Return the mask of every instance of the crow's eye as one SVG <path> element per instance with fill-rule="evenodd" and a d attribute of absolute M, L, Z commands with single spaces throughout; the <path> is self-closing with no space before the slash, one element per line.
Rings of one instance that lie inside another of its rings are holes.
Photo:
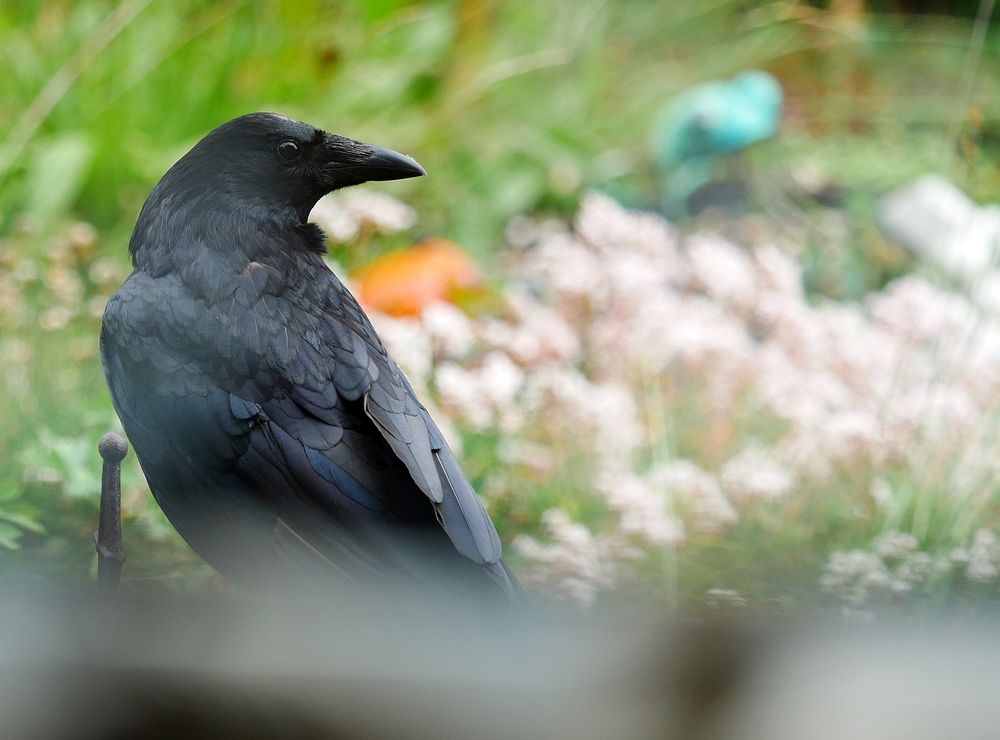
<path fill-rule="evenodd" d="M 293 141 L 282 141 L 277 148 L 277 153 L 280 158 L 286 161 L 295 161 L 300 155 L 300 150 L 298 145 Z"/>

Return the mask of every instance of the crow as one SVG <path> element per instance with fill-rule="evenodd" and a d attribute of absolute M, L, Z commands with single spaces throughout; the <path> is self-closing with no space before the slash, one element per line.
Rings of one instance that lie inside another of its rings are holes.
<path fill-rule="evenodd" d="M 411 157 L 330 133 L 273 113 L 253 113 L 228 121 L 205 136 L 161 178 L 142 207 L 128 247 L 134 270 L 106 306 L 100 340 L 102 360 L 113 403 L 155 498 L 173 526 L 195 552 L 235 582 L 302 575 L 310 584 L 318 575 L 363 588 L 373 583 L 458 584 L 513 600 L 520 590 L 504 559 L 496 529 L 434 421 L 383 344 L 361 306 L 324 262 L 325 237 L 307 218 L 316 202 L 328 192 L 370 181 L 404 179 L 426 174 Z"/>

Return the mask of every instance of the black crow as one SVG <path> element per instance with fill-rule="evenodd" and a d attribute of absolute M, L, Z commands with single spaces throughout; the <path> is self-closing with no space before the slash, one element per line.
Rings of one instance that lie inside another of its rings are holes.
<path fill-rule="evenodd" d="M 503 560 L 497 531 L 441 433 L 380 340 L 360 305 L 324 262 L 324 235 L 307 217 L 318 199 L 330 191 L 368 181 L 409 178 L 426 174 L 414 160 L 391 150 L 360 143 L 275 114 L 257 112 L 227 122 L 204 137 L 163 176 L 142 207 L 129 247 L 134 271 L 106 305 L 101 336 L 102 359 L 113 402 L 158 504 L 192 549 L 236 582 L 292 572 L 327 573 L 360 586 L 386 577 L 418 584 L 447 572 L 446 581 L 474 583 L 493 593 L 517 594 L 517 582 Z"/>

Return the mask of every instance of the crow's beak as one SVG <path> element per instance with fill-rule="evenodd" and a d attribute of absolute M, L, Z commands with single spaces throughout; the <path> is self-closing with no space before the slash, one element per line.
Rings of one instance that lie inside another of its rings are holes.
<path fill-rule="evenodd" d="M 326 134 L 326 154 L 328 161 L 321 174 L 321 184 L 331 190 L 360 184 L 371 181 L 383 181 L 405 179 L 426 175 L 425 170 L 412 158 L 390 149 L 367 144 L 332 134 Z"/>
<path fill-rule="evenodd" d="M 390 149 L 372 146 L 372 154 L 355 168 L 356 173 L 366 181 L 383 181 L 405 179 L 427 175 L 425 171 L 413 158 Z"/>

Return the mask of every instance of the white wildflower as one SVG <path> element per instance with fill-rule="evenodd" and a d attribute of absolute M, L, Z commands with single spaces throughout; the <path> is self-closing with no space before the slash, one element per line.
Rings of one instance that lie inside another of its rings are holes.
<path fill-rule="evenodd" d="M 888 481 L 881 477 L 876 477 L 871 482 L 869 489 L 869 494 L 878 507 L 884 510 L 890 506 L 893 498 L 893 492 L 892 487 Z"/>
<path fill-rule="evenodd" d="M 482 395 L 477 370 L 465 368 L 455 363 L 445 363 L 437 368 L 434 376 L 439 400 L 445 411 L 451 414 L 459 421 L 474 429 L 480 430 L 488 427 L 494 420 L 493 409 L 487 398 Z"/>
<path fill-rule="evenodd" d="M 348 242 L 356 238 L 365 226 L 384 233 L 392 233 L 404 230 L 413 226 L 416 220 L 416 212 L 409 206 L 386 194 L 371 190 L 345 190 L 325 196 L 317 203 L 310 215 L 310 220 L 320 226 L 331 240 L 339 242 Z"/>
<path fill-rule="evenodd" d="M 649 474 L 650 480 L 663 487 L 668 494 L 683 507 L 685 514 L 693 529 L 704 532 L 717 532 L 734 523 L 739 518 L 735 509 L 723 492 L 716 478 L 702 469 L 692 461 L 677 459 L 657 466 Z"/>
<path fill-rule="evenodd" d="M 802 282 L 801 269 L 796 261 L 780 249 L 772 245 L 757 248 L 753 252 L 753 257 L 756 269 L 757 280 L 762 291 L 768 294 L 785 296 L 796 301 L 804 301 L 805 297 Z"/>
<path fill-rule="evenodd" d="M 661 218 L 653 214 L 629 211 L 607 196 L 590 191 L 584 198 L 575 219 L 575 230 L 582 240 L 596 249 L 618 252 L 627 250 L 642 253 L 654 258 L 671 261 L 675 258 L 677 237 L 674 229 Z"/>
<path fill-rule="evenodd" d="M 909 556 L 917 549 L 918 543 L 916 537 L 911 534 L 897 531 L 889 531 L 879 536 L 874 542 L 874 551 L 885 560 L 901 560 Z"/>
<path fill-rule="evenodd" d="M 1000 539 L 995 532 L 984 528 L 977 531 L 970 546 L 967 550 L 967 561 L 965 565 L 965 574 L 970 580 L 980 582 L 990 582 L 1000 577 Z"/>
<path fill-rule="evenodd" d="M 462 310 L 452 304 L 444 302 L 436 302 L 424 307 L 421 316 L 421 321 L 435 348 L 448 358 L 458 358 L 469 352 L 475 339 L 473 322 Z"/>
<path fill-rule="evenodd" d="M 507 290 L 505 296 L 512 315 L 511 320 L 485 319 L 478 324 L 478 335 L 486 345 L 506 352 L 518 362 L 524 365 L 539 364 L 545 362 L 572 362 L 578 359 L 581 350 L 580 339 L 572 327 L 558 313 L 528 297 L 522 290 L 512 288 Z"/>
<path fill-rule="evenodd" d="M 723 488 L 732 499 L 743 502 L 753 499 L 771 501 L 783 498 L 792 492 L 796 482 L 792 473 L 759 445 L 753 444 L 743 449 L 739 454 L 728 461 L 722 469 L 721 477 Z"/>
<path fill-rule="evenodd" d="M 683 524 L 669 511 L 669 503 L 666 491 L 635 475 L 607 473 L 596 482 L 596 487 L 610 507 L 619 515 L 619 530 L 627 536 L 639 537 L 653 545 L 677 544 L 684 539 Z"/>
<path fill-rule="evenodd" d="M 852 550 L 844 552 L 836 552 L 831 555 L 824 573 L 820 581 L 821 587 L 825 590 L 838 595 L 850 604 L 859 605 L 868 601 L 872 592 L 888 589 L 894 580 L 880 557 L 875 553 L 862 550 Z"/>
<path fill-rule="evenodd" d="M 935 341 L 955 332 L 967 332 L 976 322 L 975 310 L 971 302 L 957 294 L 941 290 L 921 277 L 909 276 L 894 281 L 882 291 L 871 296 L 868 302 L 872 314 L 878 324 L 897 336 L 916 341 Z"/>
<path fill-rule="evenodd" d="M 515 402 L 524 384 L 524 372 L 505 353 L 493 351 L 484 357 L 476 381 L 481 392 L 487 399 L 502 429 L 512 431 L 523 423 L 524 415 Z"/>
<path fill-rule="evenodd" d="M 757 293 L 756 277 L 753 262 L 743 249 L 723 238 L 706 235 L 699 235 L 689 239 L 686 244 L 688 257 L 692 266 L 692 275 L 696 285 L 721 304 L 745 311 L 751 309 L 756 301 Z"/>
<path fill-rule="evenodd" d="M 628 552 L 609 540 L 595 536 L 585 525 L 572 521 L 566 513 L 559 509 L 551 509 L 543 515 L 542 522 L 550 541 L 544 545 L 533 538 L 522 535 L 514 540 L 514 549 L 530 563 L 529 569 L 521 575 L 525 584 L 544 586 L 556 593 L 585 605 L 592 604 L 600 592 L 609 589 L 615 584 L 617 571 L 616 561 Z"/>
<path fill-rule="evenodd" d="M 499 459 L 507 465 L 514 465 L 525 466 L 538 476 L 547 477 L 554 471 L 557 462 L 556 457 L 550 448 L 544 445 L 508 436 L 500 441 L 497 452 Z"/>
<path fill-rule="evenodd" d="M 381 314 L 374 314 L 372 318 L 377 330 L 390 354 L 415 386 L 419 388 L 425 387 L 430 376 L 432 361 L 431 342 L 418 320 L 411 318 L 396 318 Z"/>

